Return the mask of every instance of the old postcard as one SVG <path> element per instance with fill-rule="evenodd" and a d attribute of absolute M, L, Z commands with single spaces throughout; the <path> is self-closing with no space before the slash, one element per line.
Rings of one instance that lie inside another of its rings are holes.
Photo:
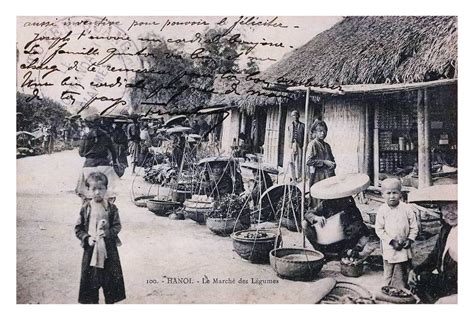
<path fill-rule="evenodd" d="M 458 59 L 458 20 L 453 16 L 18 16 L 16 28 L 17 250 L 17 304 L 131 303 L 136 304 L 194 303 L 198 304 L 414 304 L 457 303 L 457 289 Z"/>

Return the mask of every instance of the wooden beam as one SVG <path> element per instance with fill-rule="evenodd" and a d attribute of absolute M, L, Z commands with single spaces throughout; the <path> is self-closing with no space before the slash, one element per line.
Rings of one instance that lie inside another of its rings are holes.
<path fill-rule="evenodd" d="M 279 143 L 282 143 L 284 144 L 284 140 L 281 142 L 279 140 L 280 134 L 279 132 L 280 128 L 280 124 L 282 120 L 282 117 L 281 112 L 282 114 L 281 98 L 278 102 L 278 117 L 276 135 L 277 135 L 276 139 L 277 143 L 276 148 L 276 152 L 275 163 L 274 163 L 276 168 L 278 168 L 279 149 L 279 146 L 278 148 Z M 277 184 L 278 182 L 278 174 L 277 176 Z"/>
<path fill-rule="evenodd" d="M 427 90 L 428 89 L 418 90 L 417 103 L 417 116 L 418 138 L 418 188 L 428 187 L 432 185 L 431 174 L 430 138 L 429 117 L 429 100 Z"/>
<path fill-rule="evenodd" d="M 380 153 L 379 146 L 379 120 L 378 122 L 379 116 L 379 108 L 378 101 L 374 109 L 374 137 L 373 146 L 374 164 L 373 162 L 374 168 L 374 180 L 373 182 L 376 187 L 379 185 L 379 174 L 380 158 L 379 151 Z"/>
<path fill-rule="evenodd" d="M 418 90 L 420 89 L 457 84 L 457 79 L 441 79 L 443 80 L 438 80 L 426 82 L 410 83 L 388 84 L 365 84 L 343 85 L 333 89 L 329 88 L 311 87 L 311 92 L 317 93 L 339 95 L 365 93 L 384 93 L 408 91 Z M 289 91 L 305 91 L 307 87 L 303 86 L 299 86 L 297 87 L 290 87 L 286 89 Z"/>

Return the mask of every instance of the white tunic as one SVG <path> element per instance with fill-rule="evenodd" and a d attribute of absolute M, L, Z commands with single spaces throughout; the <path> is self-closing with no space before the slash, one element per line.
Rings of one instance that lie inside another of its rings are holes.
<path fill-rule="evenodd" d="M 406 203 L 400 202 L 398 206 L 394 208 L 392 208 L 386 204 L 379 207 L 376 218 L 375 229 L 377 235 L 381 241 L 383 259 L 390 263 L 399 263 L 407 261 L 413 257 L 412 248 L 397 251 L 389 244 L 391 240 L 404 241 L 408 239 L 414 241 L 418 233 L 418 227 L 415 213 L 412 207 Z"/>

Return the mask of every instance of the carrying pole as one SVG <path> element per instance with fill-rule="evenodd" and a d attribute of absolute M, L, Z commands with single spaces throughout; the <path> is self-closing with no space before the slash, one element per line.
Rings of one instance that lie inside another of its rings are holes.
<path fill-rule="evenodd" d="M 302 192 L 301 207 L 300 214 L 301 224 L 303 227 L 304 217 L 305 204 L 306 184 L 306 152 L 308 141 L 309 114 L 309 101 L 311 89 L 308 86 L 306 91 L 305 108 L 305 123 L 304 140 L 302 154 L 302 182 L 303 180 Z M 305 235 L 304 228 L 302 228 L 302 243 L 304 249 L 305 247 Z"/>

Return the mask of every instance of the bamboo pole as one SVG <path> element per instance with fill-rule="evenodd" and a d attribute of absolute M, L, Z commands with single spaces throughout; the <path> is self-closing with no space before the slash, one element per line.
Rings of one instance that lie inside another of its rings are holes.
<path fill-rule="evenodd" d="M 280 132 L 280 125 L 282 118 L 281 112 L 282 112 L 281 100 L 279 100 L 278 103 L 278 117 L 277 126 L 278 130 L 276 130 L 276 150 L 275 167 L 278 168 L 279 150 L 279 146 L 280 140 L 279 142 Z M 279 179 L 279 175 L 277 175 L 277 183 L 279 182 L 278 179 Z M 284 139 L 282 143 L 284 144 Z"/>
<path fill-rule="evenodd" d="M 306 150 L 308 142 L 308 137 L 309 115 L 309 99 L 311 90 L 309 86 L 306 91 L 305 110 L 305 123 L 304 140 L 302 154 L 302 180 L 303 182 L 302 191 L 301 208 L 300 213 L 301 225 L 303 225 L 304 219 L 305 200 L 306 186 Z M 305 235 L 303 227 L 302 229 L 302 233 L 303 239 L 302 238 L 303 248 L 305 248 Z"/>

